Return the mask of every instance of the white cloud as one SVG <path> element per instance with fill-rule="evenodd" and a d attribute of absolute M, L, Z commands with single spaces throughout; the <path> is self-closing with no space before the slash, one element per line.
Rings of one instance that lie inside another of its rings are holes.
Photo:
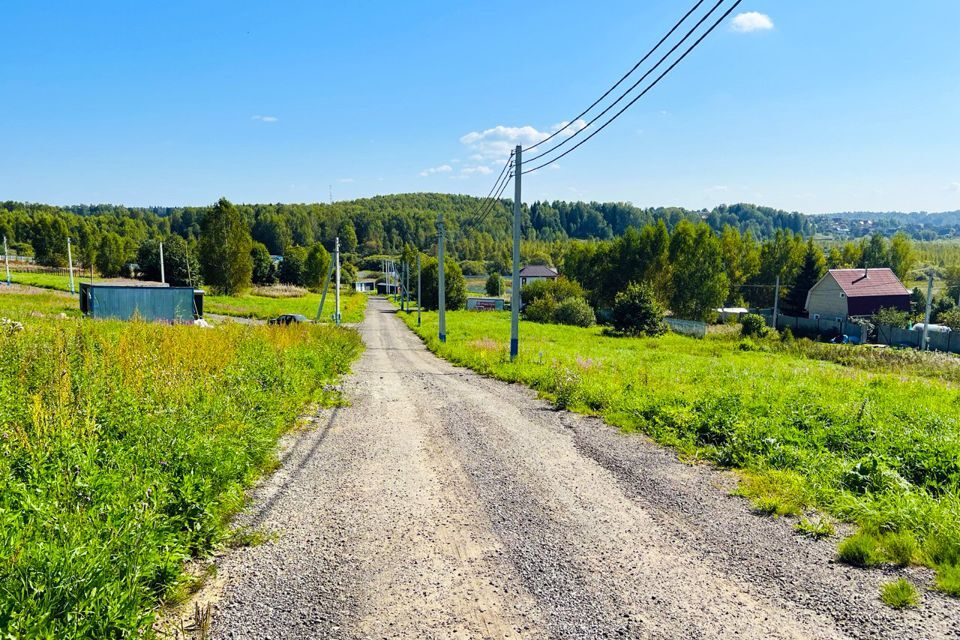
<path fill-rule="evenodd" d="M 948 191 L 949 190 L 960 193 L 960 182 L 956 181 L 953 182 L 952 181 L 948 187 Z"/>
<path fill-rule="evenodd" d="M 485 165 L 478 165 L 474 166 L 466 166 L 461 168 L 460 174 L 464 176 L 479 175 L 487 175 L 492 173 L 492 169 Z"/>
<path fill-rule="evenodd" d="M 432 167 L 424 170 L 420 172 L 420 176 L 426 177 L 434 174 L 443 173 L 448 173 L 452 171 L 452 167 L 448 164 L 444 164 L 436 167 Z"/>
<path fill-rule="evenodd" d="M 544 140 L 554 133 L 563 129 L 559 137 L 568 137 L 572 135 L 586 127 L 586 122 L 581 119 L 573 123 L 563 122 L 556 124 L 547 131 L 541 131 L 531 126 L 514 127 L 501 125 L 482 131 L 474 131 L 461 136 L 460 142 L 469 147 L 473 154 L 469 157 L 475 161 L 496 161 L 503 162 L 516 145 L 528 146 Z"/>
<path fill-rule="evenodd" d="M 259 121 L 267 123 L 274 123 L 278 121 L 278 117 L 267 115 L 255 115 L 250 118 L 253 120 Z"/>
<path fill-rule="evenodd" d="M 348 178 L 339 178 L 337 182 L 345 184 L 356 182 L 354 178 L 346 177 Z"/>
<path fill-rule="evenodd" d="M 772 20 L 768 15 L 753 11 L 741 13 L 734 17 L 731 24 L 733 30 L 742 33 L 766 30 L 770 30 L 774 28 L 774 24 Z"/>

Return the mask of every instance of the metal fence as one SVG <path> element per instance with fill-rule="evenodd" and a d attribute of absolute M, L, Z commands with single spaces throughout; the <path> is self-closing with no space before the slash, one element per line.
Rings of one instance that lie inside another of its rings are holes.
<path fill-rule="evenodd" d="M 922 347 L 923 332 L 895 327 L 888 325 L 879 325 L 877 329 L 877 343 L 896 346 L 904 346 L 918 348 Z M 927 341 L 927 348 L 931 350 L 955 353 L 960 353 L 960 332 L 928 332 Z"/>
<path fill-rule="evenodd" d="M 868 327 L 848 320 L 798 317 L 778 314 L 776 329 L 781 330 L 789 327 L 794 334 L 811 336 L 834 334 L 851 336 L 861 343 L 867 342 L 869 331 Z M 765 318 L 768 325 L 772 325 L 772 311 L 765 311 L 761 313 Z"/>
<path fill-rule="evenodd" d="M 694 321 L 665 317 L 665 321 L 672 331 L 684 335 L 700 338 L 704 338 L 706 334 L 707 325 L 703 322 Z"/>

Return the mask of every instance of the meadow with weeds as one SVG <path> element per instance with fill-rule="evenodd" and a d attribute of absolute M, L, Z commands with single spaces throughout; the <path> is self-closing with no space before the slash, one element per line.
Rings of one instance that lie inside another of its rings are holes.
<path fill-rule="evenodd" d="M 315 318 L 321 298 L 320 293 L 310 293 L 297 297 L 283 297 L 255 295 L 252 292 L 235 296 L 209 295 L 205 296 L 205 312 L 217 314 L 266 320 L 285 314 L 301 314 L 312 320 Z M 359 323 L 363 318 L 368 296 L 364 294 L 350 292 L 341 295 L 341 318 L 344 323 Z M 334 292 L 329 291 L 324 302 L 324 307 L 320 322 L 331 322 L 335 307 Z"/>
<path fill-rule="evenodd" d="M 215 314 L 266 320 L 285 314 L 301 314 L 312 320 L 316 315 L 322 295 L 299 287 L 276 285 L 269 287 L 254 287 L 249 292 L 237 295 L 214 295 L 209 293 L 205 296 L 204 311 Z M 17 284 L 69 292 L 69 275 L 46 273 L 13 272 L 12 281 Z M 343 323 L 359 323 L 362 319 L 366 308 L 367 296 L 350 290 L 341 294 L 341 315 Z M 334 294 L 332 290 L 328 292 L 320 322 L 331 322 L 335 307 Z M 79 291 L 79 282 L 89 282 L 78 272 L 75 277 L 75 287 Z M 111 280 L 98 279 L 93 282 L 110 284 Z M 123 281 L 127 285 L 132 281 Z"/>
<path fill-rule="evenodd" d="M 726 333 L 700 340 L 672 334 L 651 338 L 624 338 L 605 335 L 603 330 L 522 322 L 519 360 L 511 365 L 508 355 L 509 313 L 447 312 L 447 343 L 437 340 L 437 315 L 424 312 L 422 328 L 416 329 L 416 314 L 400 314 L 435 353 L 455 363 L 500 379 L 528 385 L 559 407 L 596 415 L 627 431 L 640 431 L 677 450 L 683 459 L 708 461 L 741 471 L 740 494 L 750 499 L 758 512 L 775 516 L 814 517 L 815 510 L 861 526 L 855 538 L 842 544 L 838 559 L 857 565 L 921 563 L 937 569 L 937 589 L 960 596 L 960 391 L 955 358 L 931 355 L 768 338 L 749 341 Z M 808 520 L 797 528 L 801 534 L 827 536 L 833 529 L 828 521 Z"/>
<path fill-rule="evenodd" d="M 190 585 L 183 563 L 229 541 L 228 520 L 244 503 L 244 493 L 260 473 L 276 465 L 276 442 L 310 406 L 340 401 L 332 386 L 363 349 L 357 332 L 329 326 L 256 327 L 233 324 L 217 328 L 82 320 L 38 313 L 39 295 L 1 294 L 0 314 L 13 320 L 0 328 L 0 637 L 63 638 L 100 638 L 150 635 L 158 606 L 184 598 Z"/>

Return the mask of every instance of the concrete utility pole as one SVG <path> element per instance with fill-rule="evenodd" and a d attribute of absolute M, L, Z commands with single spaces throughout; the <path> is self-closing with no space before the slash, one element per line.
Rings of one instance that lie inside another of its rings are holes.
<path fill-rule="evenodd" d="M 417 268 L 418 272 L 417 281 L 417 285 L 418 289 L 417 294 L 417 309 L 418 313 L 417 320 L 418 327 L 421 326 L 421 264 L 420 260 L 421 260 L 419 251 L 418 249 L 417 256 Z"/>
<path fill-rule="evenodd" d="M 4 257 L 6 273 L 6 283 L 9 287 L 11 284 L 11 277 L 9 265 L 9 258 L 7 241 L 7 237 L 5 235 L 3 238 L 4 252 Z"/>
<path fill-rule="evenodd" d="M 406 302 L 405 309 L 408 314 L 410 311 L 410 306 L 411 302 L 409 289 L 410 287 L 410 268 L 411 266 L 408 260 L 404 262 L 405 284 L 405 296 Z"/>
<path fill-rule="evenodd" d="M 161 278 L 161 283 L 165 283 L 165 271 L 164 264 L 163 245 L 162 241 L 159 245 L 160 270 Z"/>
<path fill-rule="evenodd" d="M 519 313 L 520 301 L 520 248 L 521 204 L 522 148 L 520 144 L 515 147 L 515 157 L 514 178 L 515 186 L 513 232 L 513 251 L 511 309 L 510 359 L 512 363 L 518 356 Z"/>
<path fill-rule="evenodd" d="M 932 304 L 933 274 L 928 274 L 928 286 L 926 300 L 925 318 L 922 336 L 922 342 L 921 349 L 924 350 L 928 349 L 928 330 L 930 322 Z"/>
<path fill-rule="evenodd" d="M 322 312 L 325 302 L 325 300 L 329 286 L 334 270 L 334 263 L 331 261 L 322 289 L 322 293 L 320 303 L 315 318 L 315 322 L 319 322 L 321 318 Z"/>
<path fill-rule="evenodd" d="M 445 231 L 441 213 L 439 214 L 437 223 L 438 231 L 438 303 L 439 325 L 439 338 L 441 343 L 445 343 L 446 339 L 445 308 L 445 298 L 444 249 Z"/>
<path fill-rule="evenodd" d="M 71 240 L 68 236 L 67 241 L 68 254 L 69 276 L 71 294 L 75 294 L 74 274 L 73 270 L 72 259 L 72 255 Z"/>
<path fill-rule="evenodd" d="M 335 266 L 336 270 L 335 283 L 335 304 L 336 308 L 335 313 L 335 322 L 338 327 L 341 322 L 340 289 L 341 282 L 340 261 L 340 249 L 339 236 L 335 240 Z"/>
<path fill-rule="evenodd" d="M 775 291 L 775 295 L 772 320 L 773 320 L 773 326 L 774 330 L 777 330 L 777 322 L 778 310 L 779 296 L 780 278 L 778 275 L 776 278 Z"/>

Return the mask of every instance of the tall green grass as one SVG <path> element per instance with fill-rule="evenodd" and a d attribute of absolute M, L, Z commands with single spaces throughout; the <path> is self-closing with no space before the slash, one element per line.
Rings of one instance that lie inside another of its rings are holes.
<path fill-rule="evenodd" d="M 960 562 L 960 390 L 952 381 L 954 364 L 892 357 L 888 363 L 870 349 L 846 350 L 843 357 L 830 358 L 819 350 L 808 358 L 801 346 L 784 347 L 751 343 L 744 348 L 736 338 L 722 336 L 700 340 L 669 334 L 656 338 L 619 338 L 604 336 L 602 330 L 522 322 L 519 360 L 512 365 L 508 359 L 509 313 L 448 312 L 446 344 L 438 343 L 436 313 L 425 313 L 419 332 L 431 349 L 451 361 L 501 379 L 528 384 L 559 406 L 597 415 L 626 430 L 639 430 L 689 456 L 745 471 L 741 489 L 763 513 L 798 514 L 815 507 L 862 526 L 882 551 L 880 562 L 920 561 L 952 576 Z M 401 315 L 416 332 L 415 317 Z M 916 549 L 902 543 L 915 540 Z"/>
<path fill-rule="evenodd" d="M 41 318 L 4 304 L 13 298 L 0 297 L 1 315 L 19 316 L 24 330 L 0 329 L 0 637 L 95 638 L 148 635 L 157 605 L 183 591 L 183 561 L 205 553 L 224 538 L 227 518 L 242 505 L 245 488 L 275 459 L 273 452 L 277 439 L 310 404 L 336 401 L 325 386 L 345 372 L 362 347 L 357 332 L 328 326 L 258 327 L 231 325 L 216 329 L 152 324 Z"/>
<path fill-rule="evenodd" d="M 205 299 L 205 311 L 210 313 L 259 319 L 271 319 L 283 314 L 301 314 L 312 320 L 316 315 L 321 298 L 319 293 L 310 293 L 301 297 L 279 298 L 246 294 L 232 296 L 208 295 Z M 358 323 L 362 321 L 367 301 L 367 295 L 352 292 L 341 295 L 341 320 L 346 323 Z M 328 292 L 321 317 L 321 322 L 329 322 L 335 310 L 335 302 L 333 292 Z"/>

